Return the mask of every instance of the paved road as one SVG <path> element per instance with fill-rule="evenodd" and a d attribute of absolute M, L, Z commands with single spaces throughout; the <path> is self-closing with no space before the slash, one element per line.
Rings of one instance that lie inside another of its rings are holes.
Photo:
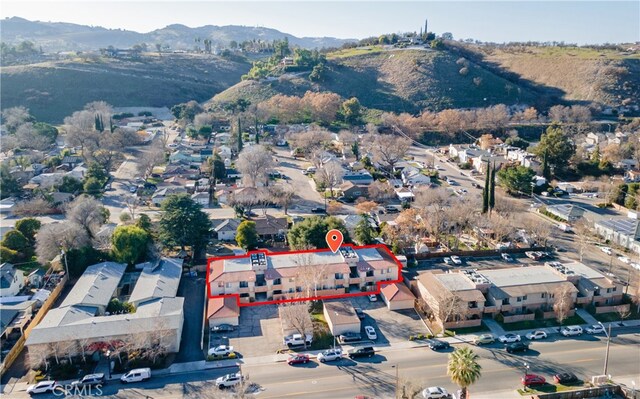
<path fill-rule="evenodd" d="M 401 385 L 407 380 L 420 387 L 438 385 L 451 390 L 455 388 L 446 374 L 447 353 L 435 353 L 423 347 L 410 350 L 386 350 L 372 358 L 355 362 L 346 359 L 332 364 L 321 364 L 313 362 L 304 366 L 289 366 L 284 363 L 243 366 L 241 372 L 260 388 L 259 399 L 289 398 L 352 398 L 357 394 L 366 394 L 378 398 L 391 398 L 395 389 L 397 372 Z M 491 397 L 492 393 L 500 392 L 500 397 L 519 397 L 513 391 L 520 386 L 519 380 L 524 371 L 524 362 L 529 363 L 531 373 L 538 373 L 550 379 L 556 371 L 571 371 L 584 380 L 602 373 L 606 343 L 602 337 L 584 336 L 578 339 L 557 339 L 553 337 L 547 342 L 540 341 L 532 344 L 532 350 L 525 355 L 509 355 L 497 344 L 473 349 L 481 356 L 482 377 L 471 389 L 476 396 Z M 124 387 L 115 381 L 105 386 L 105 394 L 120 398 L 206 398 L 212 391 L 212 380 L 219 376 L 237 369 L 231 369 L 205 371 L 176 375 L 158 376 L 149 381 Z M 615 337 L 611 344 L 608 373 L 617 381 L 630 385 L 632 380 L 638 381 L 640 348 L 640 335 L 628 331 Z M 27 397 L 24 392 L 13 392 L 11 397 L 17 399 Z"/>

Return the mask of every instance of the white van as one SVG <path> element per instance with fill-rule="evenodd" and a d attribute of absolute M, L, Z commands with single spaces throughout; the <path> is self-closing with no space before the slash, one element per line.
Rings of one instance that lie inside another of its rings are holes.
<path fill-rule="evenodd" d="M 151 378 L 151 372 L 150 368 L 141 368 L 137 369 L 133 369 L 123 375 L 120 379 L 122 383 L 127 383 L 140 382 Z"/>

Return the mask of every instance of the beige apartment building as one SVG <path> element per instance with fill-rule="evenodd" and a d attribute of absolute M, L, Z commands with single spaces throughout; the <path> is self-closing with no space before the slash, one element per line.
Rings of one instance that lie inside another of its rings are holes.
<path fill-rule="evenodd" d="M 374 247 L 356 248 L 349 246 L 343 246 L 335 253 L 327 249 L 292 253 L 270 253 L 263 251 L 257 251 L 241 257 L 215 259 L 210 262 L 208 280 L 210 296 L 238 294 L 241 303 L 257 302 L 293 298 L 305 298 L 338 295 L 351 292 L 371 291 L 377 289 L 376 282 L 397 280 L 399 273 L 398 261 L 383 245 Z"/>

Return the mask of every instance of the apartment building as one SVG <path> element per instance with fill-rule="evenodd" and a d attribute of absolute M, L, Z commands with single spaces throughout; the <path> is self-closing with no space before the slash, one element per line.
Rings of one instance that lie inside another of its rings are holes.
<path fill-rule="evenodd" d="M 235 257 L 215 258 L 210 261 L 208 281 L 210 296 L 238 294 L 241 303 L 292 298 L 305 298 L 338 295 L 353 291 L 375 291 L 377 282 L 397 280 L 399 275 L 399 263 L 385 246 L 355 247 L 344 245 L 335 254 L 328 249 L 280 253 L 271 253 L 264 251 L 255 251 L 243 256 Z"/>
<path fill-rule="evenodd" d="M 560 291 L 568 293 L 576 306 L 593 305 L 597 310 L 620 304 L 623 296 L 622 287 L 601 273 L 579 262 L 562 263 L 558 262 L 549 262 L 543 265 L 485 270 L 467 269 L 451 273 L 440 271 L 433 271 L 422 273 L 418 276 L 415 285 L 420 296 L 428 306 L 436 318 L 444 313 L 439 309 L 444 306 L 452 306 L 452 297 L 463 303 L 464 317 L 460 320 L 444 320 L 444 328 L 480 325 L 480 319 L 484 316 L 494 316 L 500 313 L 506 322 L 520 321 L 524 315 L 533 318 L 535 311 L 542 311 L 545 318 L 554 317 L 553 308 L 557 295 Z"/>

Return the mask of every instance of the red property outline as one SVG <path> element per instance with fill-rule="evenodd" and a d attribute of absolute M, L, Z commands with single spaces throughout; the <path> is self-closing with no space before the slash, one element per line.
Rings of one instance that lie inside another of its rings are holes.
<path fill-rule="evenodd" d="M 207 274 L 206 272 L 207 298 L 209 299 L 229 297 L 235 297 L 237 303 L 239 307 L 257 306 L 272 304 L 277 304 L 327 299 L 337 299 L 361 296 L 367 296 L 373 294 L 380 294 L 382 286 L 394 283 L 402 283 L 402 264 L 388 248 L 385 244 L 377 244 L 360 246 L 356 246 L 352 244 L 344 244 L 340 247 L 350 247 L 355 250 L 357 249 L 376 248 L 384 250 L 398 266 L 398 276 L 396 280 L 376 281 L 377 290 L 373 291 L 369 291 L 354 293 L 347 293 L 338 295 L 316 296 L 317 297 L 285 299 L 258 302 L 240 303 L 240 294 L 234 294 L 218 295 L 212 296 L 210 290 L 210 283 L 209 279 L 211 267 L 211 262 L 215 261 L 228 259 L 249 258 L 251 254 L 262 253 L 266 256 L 289 254 L 309 253 L 320 252 L 331 252 L 331 249 L 322 249 L 302 250 L 283 252 L 271 252 L 267 250 L 258 250 L 250 251 L 244 255 L 217 257 L 212 257 L 207 260 Z"/>

